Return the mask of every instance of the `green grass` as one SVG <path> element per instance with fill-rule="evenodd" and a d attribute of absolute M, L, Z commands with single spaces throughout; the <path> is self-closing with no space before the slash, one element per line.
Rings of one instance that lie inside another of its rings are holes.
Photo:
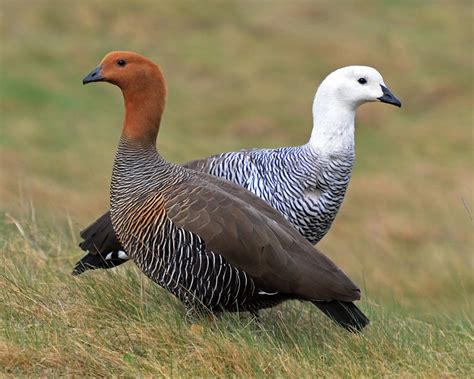
<path fill-rule="evenodd" d="M 0 126 L 0 372 L 4 375 L 41 376 L 186 376 L 381 377 L 473 377 L 474 369 L 473 297 L 474 293 L 472 216 L 474 200 L 472 171 L 473 113 L 472 3 L 465 1 L 446 2 L 330 1 L 216 2 L 94 1 L 84 2 L 5 0 L 0 4 Z M 319 247 L 336 262 L 364 289 L 361 306 L 373 321 L 363 334 L 355 337 L 335 327 L 312 307 L 294 301 L 264 312 L 261 327 L 244 315 L 227 315 L 210 323 L 205 319 L 193 324 L 185 320 L 180 304 L 142 276 L 130 263 L 110 272 L 92 272 L 76 278 L 69 274 L 79 256 L 78 231 L 107 208 L 111 166 L 122 121 L 122 100 L 118 89 L 105 85 L 81 86 L 82 79 L 107 51 L 127 48 L 144 54 L 161 64 L 168 83 L 169 97 L 158 144 L 161 154 L 173 162 L 246 147 L 303 144 L 310 135 L 312 97 L 320 80 L 333 69 L 350 64 L 368 64 L 380 70 L 391 90 L 403 101 L 401 110 L 381 104 L 367 104 L 358 111 L 356 137 L 356 163 L 349 191 L 333 227 Z"/>

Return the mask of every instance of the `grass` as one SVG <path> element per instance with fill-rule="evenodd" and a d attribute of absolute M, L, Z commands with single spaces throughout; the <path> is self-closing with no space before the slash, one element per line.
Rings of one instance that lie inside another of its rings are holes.
<path fill-rule="evenodd" d="M 220 2 L 89 1 L 67 4 L 61 0 L 36 2 L 5 0 L 0 5 L 1 68 L 0 73 L 0 257 L 0 372 L 7 376 L 164 376 L 395 377 L 472 377 L 474 373 L 472 218 L 474 200 L 472 173 L 473 158 L 472 6 L 469 1 L 443 2 L 330 1 Z M 312 97 L 319 81 L 335 68 L 351 64 L 367 64 L 378 68 L 391 90 L 403 101 L 402 110 L 374 103 L 362 107 L 358 113 L 356 136 L 356 164 L 347 197 L 330 233 L 318 246 L 364 288 L 362 306 L 373 322 L 363 334 L 356 337 L 334 327 L 315 308 L 294 301 L 264 312 L 261 327 L 244 315 L 227 315 L 210 324 L 206 319 L 193 324 L 184 320 L 181 305 L 147 280 L 129 264 L 112 271 L 90 273 L 76 278 L 69 275 L 74 262 L 79 258 L 78 231 L 107 208 L 110 171 L 122 117 L 122 101 L 119 91 L 105 84 L 82 88 L 81 80 L 108 50 L 133 49 L 160 63 L 168 81 L 169 99 L 158 144 L 162 155 L 175 162 L 245 147 L 303 144 L 310 134 Z"/>
<path fill-rule="evenodd" d="M 7 255 L 15 257 L 2 268 L 2 312 L 4 319 L 2 366 L 8 374 L 111 376 L 159 375 L 164 376 L 227 376 L 286 376 L 291 377 L 411 375 L 436 376 L 441 374 L 461 376 L 468 372 L 472 351 L 472 324 L 465 313 L 433 316 L 411 314 L 395 301 L 381 305 L 365 301 L 365 308 L 372 320 L 372 326 L 363 334 L 356 336 L 336 328 L 312 307 L 294 302 L 264 313 L 262 325 L 256 324 L 245 315 L 227 315 L 211 323 L 206 319 L 193 324 L 185 321 L 180 304 L 131 268 L 76 278 L 69 277 L 69 266 L 63 252 L 74 249 L 69 232 L 38 230 L 31 219 L 24 224 L 10 218 L 19 232 L 19 236 L 3 243 L 2 249 Z"/>

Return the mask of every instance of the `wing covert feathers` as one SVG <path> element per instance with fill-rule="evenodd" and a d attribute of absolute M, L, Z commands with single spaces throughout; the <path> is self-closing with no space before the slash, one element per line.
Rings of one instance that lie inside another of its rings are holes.
<path fill-rule="evenodd" d="M 222 255 L 227 261 L 250 275 L 261 288 L 286 293 L 293 293 L 303 298 L 315 300 L 333 300 L 352 301 L 360 299 L 360 290 L 331 260 L 310 245 L 284 218 L 280 213 L 256 196 L 232 183 L 200 173 L 193 173 L 188 180 L 175 184 L 164 193 L 166 211 L 169 218 L 178 226 L 197 234 L 205 241 L 207 248 Z"/>

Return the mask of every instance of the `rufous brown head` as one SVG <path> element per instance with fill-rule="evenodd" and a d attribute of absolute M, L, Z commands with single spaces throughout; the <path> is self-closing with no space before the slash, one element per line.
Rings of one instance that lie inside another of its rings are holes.
<path fill-rule="evenodd" d="M 161 70 L 159 66 L 150 60 L 136 53 L 127 51 L 115 51 L 107 54 L 102 60 L 99 65 L 90 72 L 83 80 L 83 84 L 95 82 L 107 82 L 118 86 L 122 91 L 124 97 L 126 110 L 124 131 L 126 135 L 131 136 L 148 135 L 150 130 L 153 137 L 159 125 L 160 118 L 165 106 L 166 96 L 166 87 L 164 78 Z"/>
<path fill-rule="evenodd" d="M 161 70 L 159 66 L 150 60 L 136 53 L 128 51 L 114 51 L 107 54 L 102 60 L 99 65 L 90 72 L 83 80 L 83 84 L 104 81 L 116 85 L 124 90 L 132 86 L 142 86 L 155 77 L 163 78 Z"/>

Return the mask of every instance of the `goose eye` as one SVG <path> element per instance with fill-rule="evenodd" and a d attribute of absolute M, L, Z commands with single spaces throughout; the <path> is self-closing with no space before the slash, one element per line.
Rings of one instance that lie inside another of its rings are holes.
<path fill-rule="evenodd" d="M 363 85 L 367 83 L 367 80 L 364 78 L 360 78 L 359 77 L 358 82 Z"/>
<path fill-rule="evenodd" d="M 122 67 L 126 65 L 126 61 L 122 59 L 121 59 L 117 61 L 117 65 L 122 66 Z"/>

